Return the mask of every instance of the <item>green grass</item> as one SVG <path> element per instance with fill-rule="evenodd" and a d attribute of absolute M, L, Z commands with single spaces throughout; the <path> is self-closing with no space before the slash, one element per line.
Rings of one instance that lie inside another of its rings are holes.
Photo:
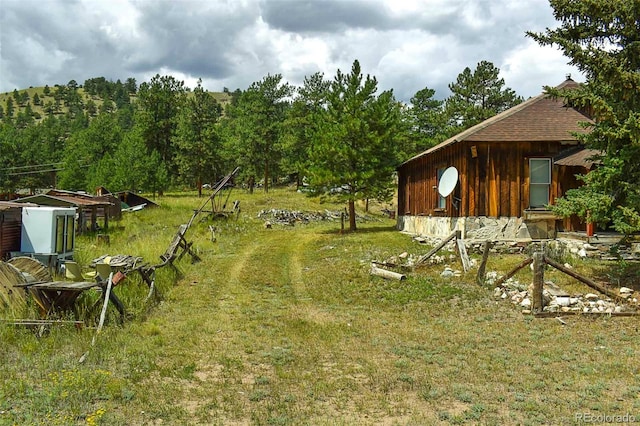
<path fill-rule="evenodd" d="M 256 217 L 261 209 L 336 210 L 344 206 L 324 204 L 282 188 L 266 194 L 233 194 L 241 200 L 242 213 L 238 219 L 196 222 L 188 234 L 203 261 L 192 265 L 186 257 L 179 262 L 180 278 L 165 268 L 157 278 L 163 301 L 148 307 L 143 302 L 147 286 L 130 276 L 116 291 L 125 300 L 134 318 L 119 327 L 113 314 L 84 363 L 77 361 L 89 347 L 95 330 L 55 327 L 41 339 L 29 330 L 0 325 L 0 359 L 4 368 L 0 380 L 0 424 L 263 424 L 268 425 L 435 424 L 574 424 L 575 413 L 640 414 L 640 374 L 637 318 L 567 319 L 565 326 L 554 320 L 531 319 L 507 302 L 495 302 L 491 290 L 474 285 L 475 271 L 448 280 L 439 277 L 443 264 L 410 272 L 405 281 L 388 281 L 369 275 L 369 263 L 403 253 L 420 254 L 429 250 L 393 229 L 394 222 L 374 213 L 375 220 L 359 223 L 357 233 L 340 234 L 338 221 L 266 228 Z M 104 253 L 137 255 L 155 263 L 177 229 L 204 200 L 191 196 L 168 196 L 157 200 L 161 207 L 130 214 L 109 231 L 112 246 L 97 246 L 94 235 L 78 239 L 79 256 L 83 264 Z M 494 256 L 488 269 L 506 271 L 521 260 L 520 256 Z M 209 224 L 217 226 L 217 242 L 210 242 Z M 522 282 L 531 277 L 523 271 Z"/>

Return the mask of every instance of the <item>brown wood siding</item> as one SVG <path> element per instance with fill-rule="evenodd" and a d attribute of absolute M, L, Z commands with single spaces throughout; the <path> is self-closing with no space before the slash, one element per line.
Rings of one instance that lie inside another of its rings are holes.
<path fill-rule="evenodd" d="M 11 251 L 20 251 L 21 235 L 21 208 L 15 208 L 0 212 L 0 259 L 6 259 Z"/>
<path fill-rule="evenodd" d="M 552 158 L 563 148 L 559 142 L 473 142 L 467 141 L 453 144 L 404 164 L 398 169 L 399 175 L 398 214 L 403 215 L 466 216 L 500 216 L 521 217 L 529 205 L 529 158 Z M 437 169 L 454 166 L 459 170 L 459 183 L 453 195 L 460 198 L 459 209 L 453 208 L 451 196 L 447 198 L 445 211 L 437 210 L 438 194 L 434 186 L 437 186 Z M 557 167 L 552 167 L 552 180 L 550 190 L 551 203 L 568 189 L 577 187 L 578 183 L 572 173 L 560 173 Z M 474 159 L 471 154 L 471 146 L 475 146 L 477 155 Z"/>

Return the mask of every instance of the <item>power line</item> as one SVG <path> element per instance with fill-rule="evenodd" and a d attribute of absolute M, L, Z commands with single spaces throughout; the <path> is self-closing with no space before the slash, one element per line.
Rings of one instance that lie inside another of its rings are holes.
<path fill-rule="evenodd" d="M 56 172 L 64 170 L 64 167 L 59 167 L 61 168 L 56 168 L 40 170 L 36 170 L 20 172 L 8 173 L 7 176 L 18 176 L 23 175 L 38 174 L 52 172 Z M 90 167 L 90 164 L 87 164 L 83 165 L 79 165 L 79 167 L 84 168 Z M 62 163 L 52 163 L 55 164 L 64 164 Z"/>
<path fill-rule="evenodd" d="M 62 162 L 57 162 L 55 163 L 50 163 L 38 164 L 32 165 L 18 166 L 5 167 L 3 170 L 7 171 L 14 170 L 31 168 L 44 167 L 48 167 L 60 165 L 65 164 Z"/>
<path fill-rule="evenodd" d="M 56 172 L 64 170 L 64 168 L 56 168 L 58 169 L 53 169 L 39 170 L 22 172 L 10 173 L 8 173 L 8 176 L 15 176 L 24 175 L 35 174 L 51 172 Z"/>

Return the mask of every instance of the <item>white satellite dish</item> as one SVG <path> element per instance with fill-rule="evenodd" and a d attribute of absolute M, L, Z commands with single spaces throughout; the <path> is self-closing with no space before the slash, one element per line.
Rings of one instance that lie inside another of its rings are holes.
<path fill-rule="evenodd" d="M 446 197 L 452 193 L 456 186 L 458 181 L 458 172 L 456 168 L 452 166 L 446 169 L 443 173 L 440 179 L 438 186 L 438 192 L 442 197 Z"/>

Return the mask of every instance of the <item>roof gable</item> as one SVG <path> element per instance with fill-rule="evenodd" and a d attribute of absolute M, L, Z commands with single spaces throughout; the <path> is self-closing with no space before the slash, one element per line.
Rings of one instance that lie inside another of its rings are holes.
<path fill-rule="evenodd" d="M 579 124 L 583 122 L 593 122 L 590 118 L 573 108 L 568 106 L 560 99 L 555 99 L 544 93 L 527 100 L 472 127 L 411 158 L 408 162 L 458 142 L 466 141 L 473 142 L 500 142 L 575 141 L 576 137 L 571 133 L 586 133 L 586 129 Z M 557 87 L 558 89 L 578 87 L 580 85 L 572 80 L 567 80 Z"/>

